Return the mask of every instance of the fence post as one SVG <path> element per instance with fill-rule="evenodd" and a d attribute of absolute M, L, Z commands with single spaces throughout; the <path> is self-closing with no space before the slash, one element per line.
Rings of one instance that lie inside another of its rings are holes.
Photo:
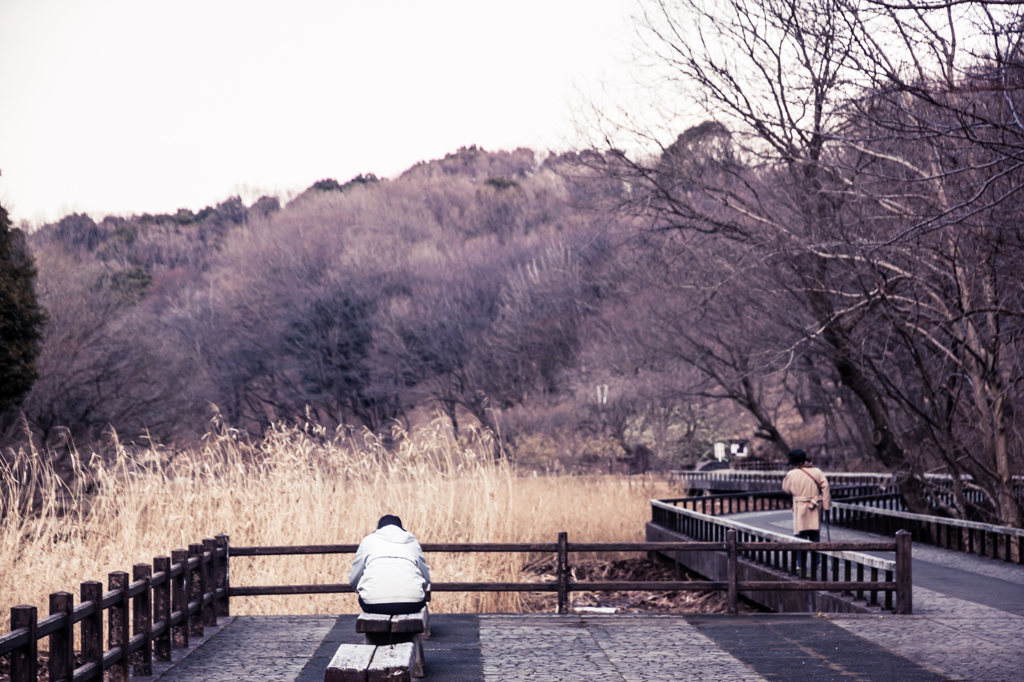
<path fill-rule="evenodd" d="M 73 594 L 63 591 L 50 594 L 49 599 L 49 615 L 62 614 L 66 617 L 64 626 L 49 636 L 49 680 L 71 679 L 74 668 L 73 662 L 74 642 L 74 630 L 71 618 L 73 614 Z"/>
<path fill-rule="evenodd" d="M 172 580 L 172 613 L 181 613 L 181 619 L 172 630 L 172 646 L 176 648 L 187 648 L 189 644 L 188 613 L 188 604 L 189 584 L 188 553 L 186 549 L 174 549 L 172 553 L 172 563 L 181 565 L 181 573 Z"/>
<path fill-rule="evenodd" d="M 202 621 L 204 626 L 215 627 L 217 623 L 215 611 L 216 589 L 215 579 L 217 563 L 215 539 L 211 538 L 204 538 L 202 542 L 203 551 L 200 555 L 203 569 L 202 573 L 204 586 L 203 601 L 206 601 L 206 593 L 210 593 L 210 602 L 202 606 Z M 204 561 L 206 552 L 210 554 L 209 562 Z"/>
<path fill-rule="evenodd" d="M 736 614 L 738 611 L 738 591 L 737 587 L 738 575 L 738 558 L 736 532 L 734 529 L 728 529 L 726 533 L 726 537 L 728 564 L 728 614 Z"/>
<path fill-rule="evenodd" d="M 171 628 L 170 624 L 171 608 L 171 580 L 170 573 L 171 559 L 166 556 L 154 557 L 153 564 L 154 570 L 157 574 L 163 572 L 166 580 L 153 587 L 153 622 L 164 622 L 164 632 L 153 639 L 153 657 L 159 661 L 171 661 Z"/>
<path fill-rule="evenodd" d="M 557 579 L 557 613 L 564 614 L 568 612 L 568 549 L 567 532 L 563 531 L 558 533 L 556 571 Z"/>
<path fill-rule="evenodd" d="M 141 563 L 133 565 L 133 581 L 144 581 L 145 585 L 143 592 L 134 598 L 132 607 L 133 627 L 133 635 L 144 634 L 144 646 L 133 655 L 133 675 L 138 676 L 147 676 L 152 674 L 152 605 L 151 592 L 152 566 Z"/>
<path fill-rule="evenodd" d="M 229 535 L 222 533 L 215 536 L 217 547 L 224 549 L 224 556 L 221 561 L 217 564 L 217 574 L 215 577 L 215 584 L 218 589 L 223 588 L 224 592 L 222 597 L 216 601 L 216 616 L 230 616 L 230 606 L 229 595 L 230 577 L 229 566 L 230 552 Z"/>
<path fill-rule="evenodd" d="M 94 602 L 95 606 L 93 613 L 81 621 L 80 633 L 83 664 L 93 663 L 102 672 L 103 640 L 103 613 L 101 606 L 103 587 L 99 581 L 87 581 L 80 584 L 80 603 Z"/>
<path fill-rule="evenodd" d="M 116 571 L 108 574 L 108 587 L 109 591 L 120 590 L 121 594 L 118 602 L 110 607 L 108 611 L 108 650 L 112 650 L 116 647 L 120 647 L 121 656 L 117 663 L 109 669 L 108 682 L 128 682 L 129 675 L 128 630 L 129 601 L 128 596 L 129 581 L 127 572 L 121 571 Z"/>
<path fill-rule="evenodd" d="M 188 603 L 197 602 L 197 611 L 187 617 L 189 637 L 203 637 L 204 633 L 202 607 L 203 595 L 205 591 L 205 584 L 202 558 L 203 548 L 202 543 L 191 543 L 188 548 L 189 560 L 196 558 L 197 566 L 189 571 L 189 577 L 190 583 L 188 593 Z M 190 610 L 186 604 L 186 611 Z"/>
<path fill-rule="evenodd" d="M 896 532 L 896 568 L 897 598 L 896 613 L 903 615 L 912 615 L 912 535 L 904 530 Z"/>
<path fill-rule="evenodd" d="M 20 605 L 11 608 L 11 630 L 28 628 L 28 641 L 26 645 L 12 651 L 10 655 L 11 671 L 10 682 L 37 682 L 37 640 L 36 636 L 37 614 L 37 607 L 28 605 Z"/>

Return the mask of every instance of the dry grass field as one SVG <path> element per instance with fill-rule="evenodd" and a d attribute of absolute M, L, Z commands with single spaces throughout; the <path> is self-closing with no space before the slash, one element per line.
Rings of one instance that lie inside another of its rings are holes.
<path fill-rule="evenodd" d="M 76 460 L 77 484 L 66 486 L 37 453 L 23 453 L 3 467 L 0 539 L 0 632 L 9 629 L 9 607 L 21 603 L 36 604 L 45 615 L 48 594 L 61 589 L 77 594 L 82 580 L 102 580 L 113 570 L 131 570 L 131 566 L 224 531 L 234 546 L 357 543 L 385 512 L 398 514 L 421 542 L 553 542 L 563 529 L 572 541 L 642 541 L 644 522 L 649 519 L 649 498 L 667 493 L 663 480 L 621 476 L 521 476 L 507 463 L 493 461 L 487 435 L 476 432 L 456 441 L 440 423 L 403 437 L 391 451 L 370 436 L 334 437 L 320 429 L 275 428 L 259 443 L 248 443 L 229 432 L 208 438 L 201 450 L 177 452 L 155 451 L 132 454 L 122 447 L 112 462 Z M 232 585 L 259 585 L 347 582 L 350 555 L 237 558 L 231 564 Z M 527 563 L 543 558 L 501 554 L 434 554 L 427 556 L 435 581 L 518 581 Z M 350 595 L 232 598 L 233 614 L 299 614 L 355 612 L 355 598 Z M 510 612 L 535 609 L 538 602 L 519 594 L 436 594 L 432 607 L 439 612 Z"/>

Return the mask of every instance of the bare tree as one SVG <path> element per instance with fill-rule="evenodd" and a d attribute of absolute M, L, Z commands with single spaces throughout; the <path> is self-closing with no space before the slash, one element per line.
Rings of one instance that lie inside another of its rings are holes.
<path fill-rule="evenodd" d="M 893 402 L 900 405 L 957 480 L 965 472 L 988 494 L 998 519 L 1019 526 L 1024 519 L 1012 478 L 1022 472 L 1018 416 L 1021 399 L 1021 290 L 1018 272 L 1005 264 L 1021 259 L 1021 241 L 1017 225 L 1024 185 L 1024 130 L 1018 113 L 1022 104 L 1019 85 L 1022 72 L 1020 8 L 967 3 L 941 11 L 876 9 L 871 16 L 884 25 L 906 62 L 899 64 L 878 35 L 865 33 L 860 39 L 865 61 L 873 66 L 871 88 L 850 104 L 841 157 L 846 191 L 859 221 L 880 227 L 863 236 L 871 245 L 860 258 L 871 271 L 873 310 L 883 317 L 888 354 L 879 354 L 879 376 Z M 958 484 L 956 506 L 960 514 L 968 513 Z M 877 347 L 882 340 L 864 339 Z"/>
<path fill-rule="evenodd" d="M 134 292 L 119 289 L 103 268 L 95 264 L 85 268 L 59 247 L 40 252 L 40 294 L 52 316 L 39 360 L 40 378 L 22 407 L 32 429 L 50 445 L 62 452 L 67 438 L 80 443 L 96 442 L 108 428 L 117 428 L 125 441 L 139 441 L 151 437 L 163 441 L 186 435 L 195 402 L 190 381 L 193 375 L 190 365 L 161 333 L 163 325 L 140 304 Z M 137 329 L 146 329 L 149 336 L 138 337 Z"/>
<path fill-rule="evenodd" d="M 652 228 L 676 232 L 692 254 L 699 239 L 712 240 L 705 276 L 735 262 L 743 272 L 743 285 L 692 287 L 691 309 L 716 316 L 714 328 L 729 329 L 727 313 L 763 320 L 745 334 L 723 337 L 705 329 L 675 335 L 689 350 L 678 355 L 717 380 L 725 367 L 734 373 L 721 384 L 742 388 L 742 376 L 765 375 L 788 357 L 820 372 L 825 359 L 832 375 L 824 380 L 854 395 L 879 462 L 903 476 L 904 492 L 913 509 L 931 507 L 922 473 L 938 462 L 919 439 L 923 435 L 942 452 L 939 459 L 956 475 L 954 463 L 975 460 L 975 481 L 991 494 L 997 519 L 1020 525 L 1020 502 L 1012 497 L 1013 447 L 1009 443 L 1019 355 L 1014 341 L 1017 309 L 1010 280 L 1001 281 L 996 264 L 1016 253 L 1007 229 L 1018 175 L 1014 63 L 1017 46 L 1010 36 L 1020 20 L 994 20 L 991 7 L 975 13 L 975 35 L 958 44 L 958 24 L 951 14 L 943 29 L 919 11 L 904 19 L 896 9 L 861 7 L 857 3 L 753 0 L 714 4 L 686 0 L 650 3 L 640 20 L 663 79 L 679 86 L 716 121 L 693 129 L 648 159 L 617 153 L 586 157 L 588 164 L 630 188 L 622 207 L 652 220 Z M 952 436 L 951 420 L 923 416 L 943 402 L 962 408 L 963 433 L 991 434 L 969 445 Z M 964 374 L 972 390 L 958 390 L 953 404 L 943 399 L 950 374 Z M 972 44 L 966 67 L 957 66 L 956 45 Z M 753 348 L 760 349 L 758 365 L 745 364 Z M 990 95 L 964 94 L 967 82 Z M 735 391 L 729 397 L 741 403 L 750 392 Z M 972 221 L 980 224 L 968 236 L 961 230 Z M 924 325 L 925 311 L 938 319 Z M 942 368 L 939 357 L 954 363 Z"/>

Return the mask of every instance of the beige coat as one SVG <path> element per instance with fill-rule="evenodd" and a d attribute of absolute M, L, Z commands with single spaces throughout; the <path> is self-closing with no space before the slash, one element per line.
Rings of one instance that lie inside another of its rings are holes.
<path fill-rule="evenodd" d="M 785 477 L 782 484 L 783 490 L 793 496 L 793 505 L 794 535 L 806 530 L 819 530 L 820 513 L 819 508 L 826 510 L 830 508 L 830 496 L 828 483 L 823 473 L 817 468 L 810 464 L 806 464 L 790 471 Z"/>

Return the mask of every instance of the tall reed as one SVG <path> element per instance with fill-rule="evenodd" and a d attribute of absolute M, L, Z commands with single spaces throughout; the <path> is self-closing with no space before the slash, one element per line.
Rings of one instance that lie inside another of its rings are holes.
<path fill-rule="evenodd" d="M 558 531 L 567 530 L 571 541 L 629 541 L 642 539 L 650 499 L 661 485 L 648 479 L 619 476 L 567 477 L 519 476 L 509 462 L 493 460 L 487 434 L 474 431 L 457 441 L 440 422 L 408 434 L 398 434 L 398 446 L 389 449 L 371 435 L 334 436 L 319 428 L 273 427 L 260 442 L 249 443 L 231 431 L 209 436 L 200 449 L 177 452 L 154 450 L 138 453 L 117 445 L 112 460 L 74 458 L 75 474 L 67 485 L 37 451 L 20 452 L 3 466 L 0 530 L 0 607 L 6 624 L 11 604 L 37 604 L 43 614 L 49 592 L 66 590 L 76 593 L 81 580 L 107 580 L 105 575 L 224 531 L 234 546 L 356 543 L 375 528 L 376 520 L 385 513 L 397 514 L 421 542 L 554 542 Z M 261 585 L 347 582 L 351 555 L 233 558 L 231 565 L 232 585 Z M 529 556 L 490 554 L 432 554 L 427 557 L 435 581 L 518 581 Z M 355 612 L 356 606 L 352 595 L 232 598 L 234 614 L 294 614 Z M 432 607 L 439 612 L 515 612 L 525 607 L 518 593 L 436 594 Z"/>

